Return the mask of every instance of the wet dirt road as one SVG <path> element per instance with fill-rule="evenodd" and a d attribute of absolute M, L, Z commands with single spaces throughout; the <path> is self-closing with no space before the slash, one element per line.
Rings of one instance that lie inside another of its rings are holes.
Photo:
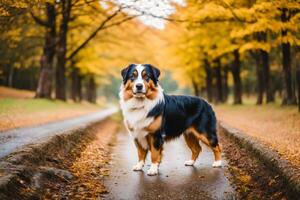
<path fill-rule="evenodd" d="M 222 168 L 212 168 L 213 156 L 212 152 L 202 145 L 203 150 L 198 159 L 194 167 L 185 167 L 183 162 L 189 159 L 191 154 L 185 143 L 183 137 L 168 143 L 164 146 L 164 155 L 158 176 L 147 176 L 146 172 L 150 165 L 149 154 L 146 163 L 142 172 L 136 172 L 132 171 L 132 167 L 137 161 L 137 154 L 131 137 L 125 131 L 118 134 L 116 144 L 112 150 L 112 160 L 110 176 L 106 179 L 105 184 L 109 193 L 103 199 L 128 199 L 132 200 L 137 199 L 187 199 L 234 199 L 234 191 L 229 181 L 224 173 L 226 166 Z"/>
<path fill-rule="evenodd" d="M 95 122 L 100 121 L 108 116 L 112 115 L 113 113 L 117 112 L 117 108 L 107 108 L 109 109 L 104 109 L 98 112 L 70 119 L 53 122 L 46 124 L 31 127 L 21 128 L 11 130 L 4 132 L 0 132 L 0 159 L 10 154 L 23 148 L 27 145 L 40 143 L 46 140 L 52 136 L 67 133 L 68 131 L 86 127 L 90 124 Z"/>

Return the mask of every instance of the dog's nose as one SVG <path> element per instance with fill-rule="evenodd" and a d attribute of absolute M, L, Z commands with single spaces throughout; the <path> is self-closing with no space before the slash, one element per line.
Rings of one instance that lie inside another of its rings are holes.
<path fill-rule="evenodd" d="M 138 90 L 142 90 L 143 88 L 143 84 L 139 83 L 137 84 L 136 85 L 136 89 Z"/>

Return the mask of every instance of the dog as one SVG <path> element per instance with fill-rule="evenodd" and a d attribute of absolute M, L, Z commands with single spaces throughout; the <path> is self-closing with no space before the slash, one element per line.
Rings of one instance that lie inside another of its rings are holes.
<path fill-rule="evenodd" d="M 139 171 L 143 168 L 148 151 L 151 151 L 151 168 L 147 171 L 147 175 L 157 175 L 162 158 L 163 144 L 167 141 L 177 138 L 183 135 L 187 145 L 190 149 L 192 153 L 191 159 L 183 163 L 187 166 L 193 166 L 198 156 L 201 151 L 201 147 L 198 141 L 201 141 L 213 151 L 215 160 L 212 165 L 214 167 L 221 167 L 222 163 L 221 158 L 221 149 L 218 141 L 216 124 L 217 122 L 214 111 L 209 103 L 202 98 L 191 96 L 182 96 L 168 95 L 164 93 L 162 88 L 159 83 L 160 70 L 156 67 L 150 64 L 131 64 L 120 72 L 123 79 L 120 89 L 119 98 L 120 96 L 120 105 L 124 119 L 125 126 L 134 139 L 134 142 L 137 149 L 138 159 L 138 163 L 132 167 L 134 171 Z"/>

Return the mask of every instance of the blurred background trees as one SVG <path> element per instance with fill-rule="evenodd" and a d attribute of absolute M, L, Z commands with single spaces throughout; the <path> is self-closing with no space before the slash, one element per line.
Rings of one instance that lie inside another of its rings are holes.
<path fill-rule="evenodd" d="M 85 99 L 91 102 L 96 102 L 97 94 L 116 99 L 119 86 L 119 70 L 130 63 L 152 63 L 163 69 L 162 85 L 170 91 L 182 90 L 200 96 L 205 96 L 209 101 L 217 103 L 231 102 L 235 104 L 242 104 L 244 98 L 255 96 L 257 104 L 269 103 L 280 100 L 281 105 L 293 105 L 300 102 L 300 54 L 299 50 L 300 38 L 300 3 L 296 0 L 277 0 L 273 1 L 259 0 L 215 0 L 157 1 L 153 0 L 151 9 L 147 8 L 145 1 L 103 0 L 43 0 L 36 1 L 22 0 L 18 1 L 2 0 L 0 7 L 0 85 L 36 91 L 36 97 L 41 98 L 72 99 L 77 102 Z M 157 27 L 149 26 L 149 20 L 158 23 Z"/>
<path fill-rule="evenodd" d="M 224 0 L 198 1 L 192 0 L 186 2 L 187 5 L 179 10 L 172 18 L 185 23 L 181 23 L 182 29 L 178 30 L 177 37 L 170 39 L 170 40 L 181 59 L 180 63 L 185 63 L 186 67 L 184 70 L 189 78 L 193 81 L 192 85 L 199 87 L 201 84 L 207 92 L 200 95 L 206 95 L 210 101 L 223 102 L 227 100 L 228 92 L 233 91 L 233 104 L 242 104 L 243 93 L 252 94 L 256 94 L 257 98 L 257 104 L 274 102 L 276 96 L 280 98 L 283 105 L 291 105 L 296 103 L 296 88 L 299 88 L 296 82 L 296 75 L 299 51 L 300 33 L 299 19 L 300 13 L 300 1 L 251 1 L 253 0 L 237 1 Z M 193 77 L 195 73 L 203 73 L 205 74 L 201 80 Z M 169 24 L 166 32 L 171 31 L 173 25 Z M 174 50 L 170 50 L 170 55 L 174 54 Z M 187 61 L 193 55 L 192 62 Z M 233 86 L 228 91 L 228 84 Z M 190 70 L 195 71 L 191 74 Z M 202 83 L 205 78 L 205 84 Z"/>

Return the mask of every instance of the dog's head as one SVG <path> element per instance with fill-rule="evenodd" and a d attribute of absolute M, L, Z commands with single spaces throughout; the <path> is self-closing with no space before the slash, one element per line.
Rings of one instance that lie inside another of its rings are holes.
<path fill-rule="evenodd" d="M 131 64 L 120 72 L 123 78 L 124 101 L 125 100 L 132 98 L 143 98 L 154 99 L 156 96 L 158 84 L 158 79 L 160 74 L 160 70 L 152 65 L 148 64 Z"/>

